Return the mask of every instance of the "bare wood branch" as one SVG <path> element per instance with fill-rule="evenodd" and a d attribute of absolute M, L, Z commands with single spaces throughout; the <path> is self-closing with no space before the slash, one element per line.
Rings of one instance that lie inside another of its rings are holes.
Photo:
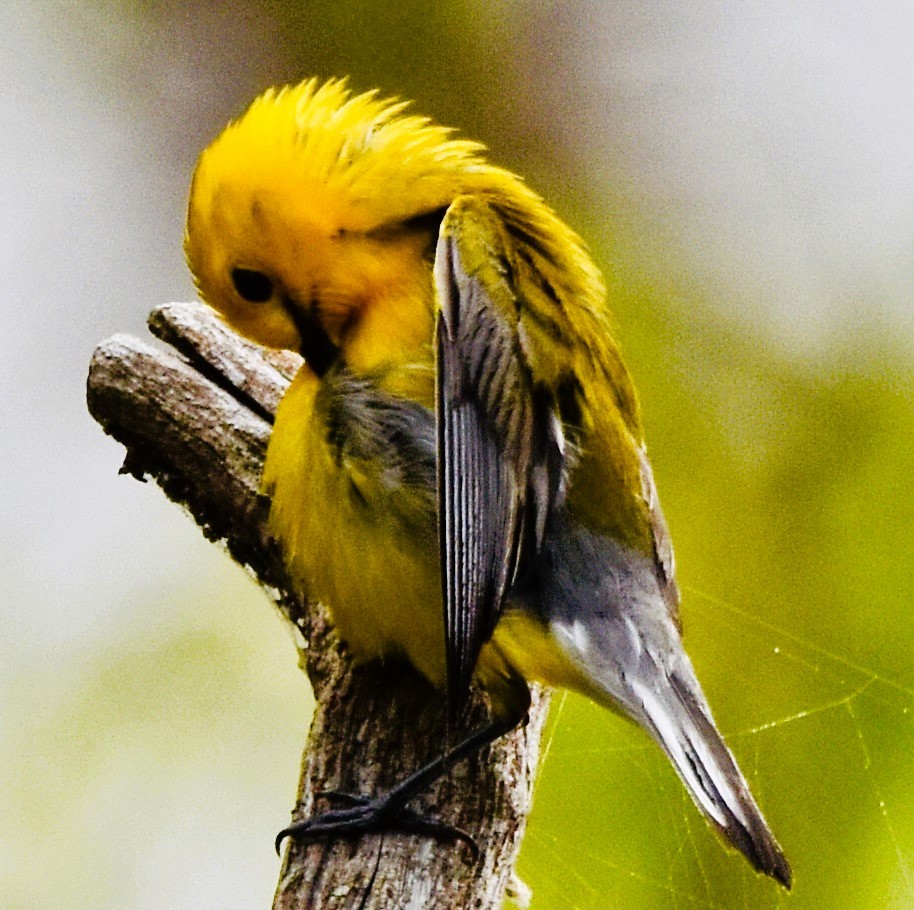
<path fill-rule="evenodd" d="M 269 504 L 257 487 L 275 408 L 300 361 L 293 355 L 270 353 L 237 337 L 200 304 L 169 304 L 150 316 L 150 329 L 179 352 L 180 356 L 127 336 L 115 336 L 100 345 L 93 356 L 88 383 L 88 408 L 105 430 L 128 449 L 123 470 L 140 479 L 152 477 L 169 497 L 189 511 L 209 539 L 223 542 L 234 559 L 247 567 L 297 631 L 301 660 L 314 688 L 317 706 L 303 760 L 296 817 L 311 813 L 316 793 L 329 789 L 375 794 L 441 751 L 445 721 L 441 699 L 409 668 L 379 665 L 354 667 L 336 638 L 325 611 L 292 591 L 277 547 L 265 527 Z M 286 850 L 273 908 L 295 908 L 477 908 L 489 910 L 500 907 L 510 882 L 530 806 L 539 741 L 547 709 L 547 697 L 536 691 L 528 725 L 457 768 L 429 792 L 422 807 L 475 835 L 482 851 L 473 867 L 464 848 L 423 838 L 386 833 L 346 842 L 329 841 Z M 477 701 L 474 720 L 481 719 L 485 707 Z"/>

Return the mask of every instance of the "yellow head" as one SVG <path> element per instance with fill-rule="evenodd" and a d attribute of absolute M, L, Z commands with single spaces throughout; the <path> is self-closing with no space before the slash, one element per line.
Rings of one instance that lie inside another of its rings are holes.
<path fill-rule="evenodd" d="M 186 255 L 200 295 L 240 332 L 260 344 L 309 352 L 309 334 L 326 332 L 324 342 L 340 347 L 357 334 L 364 315 L 382 299 L 430 299 L 430 272 L 427 255 L 443 211 L 456 195 L 495 175 L 516 181 L 512 176 L 484 163 L 477 143 L 450 138 L 450 131 L 419 117 L 402 115 L 405 103 L 377 99 L 375 92 L 352 96 L 342 81 L 310 82 L 264 93 L 200 157 L 191 188 L 185 244 Z"/>

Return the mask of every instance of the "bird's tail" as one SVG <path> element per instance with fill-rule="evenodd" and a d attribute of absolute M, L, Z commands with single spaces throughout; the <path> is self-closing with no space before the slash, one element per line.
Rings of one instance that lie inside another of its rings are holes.
<path fill-rule="evenodd" d="M 740 850 L 756 869 L 773 877 L 787 888 L 791 886 L 792 875 L 790 866 L 761 813 L 735 760 L 716 728 L 698 683 L 687 664 L 669 675 L 660 671 L 668 684 L 661 685 L 632 686 L 643 714 L 641 720 L 667 754 L 696 804 L 727 840 Z"/>

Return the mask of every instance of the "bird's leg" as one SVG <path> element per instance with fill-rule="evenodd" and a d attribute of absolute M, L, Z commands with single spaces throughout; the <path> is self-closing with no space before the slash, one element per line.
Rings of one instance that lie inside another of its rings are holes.
<path fill-rule="evenodd" d="M 454 765 L 512 730 L 526 715 L 526 707 L 518 714 L 513 712 L 509 717 L 496 719 L 471 734 L 457 745 L 419 769 L 385 793 L 372 798 L 335 791 L 325 791 L 314 794 L 336 803 L 339 807 L 295 823 L 282 830 L 276 837 L 276 851 L 287 836 L 302 841 L 339 837 L 349 837 L 372 831 L 395 830 L 445 839 L 460 840 L 470 847 L 475 862 L 479 852 L 476 842 L 467 832 L 407 808 L 406 804 Z"/>

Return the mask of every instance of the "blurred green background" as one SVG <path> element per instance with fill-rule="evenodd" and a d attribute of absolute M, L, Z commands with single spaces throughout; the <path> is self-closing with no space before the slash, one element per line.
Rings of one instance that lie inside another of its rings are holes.
<path fill-rule="evenodd" d="M 720 846 L 655 748 L 638 731 L 576 699 L 558 697 L 521 868 L 537 910 L 572 908 L 906 908 L 914 906 L 914 636 L 910 619 L 914 541 L 914 59 L 909 51 L 914 15 L 905 2 L 866 4 L 563 2 L 217 3 L 15 0 L 0 6 L 0 168 L 3 288 L 1 541 L 4 600 L 0 641 L 0 905 L 5 909 L 268 907 L 278 868 L 271 841 L 292 805 L 310 698 L 289 637 L 251 582 L 154 488 L 116 475 L 122 454 L 85 413 L 84 379 L 92 347 L 115 330 L 144 335 L 144 316 L 156 303 L 193 296 L 180 251 L 187 185 L 197 152 L 265 85 L 312 75 L 351 75 L 353 85 L 416 99 L 415 108 L 488 143 L 497 161 L 524 174 L 587 239 L 608 276 L 623 347 L 640 388 L 658 483 L 678 550 L 687 643 L 718 720 L 795 867 L 795 890 L 787 896 Z"/>

